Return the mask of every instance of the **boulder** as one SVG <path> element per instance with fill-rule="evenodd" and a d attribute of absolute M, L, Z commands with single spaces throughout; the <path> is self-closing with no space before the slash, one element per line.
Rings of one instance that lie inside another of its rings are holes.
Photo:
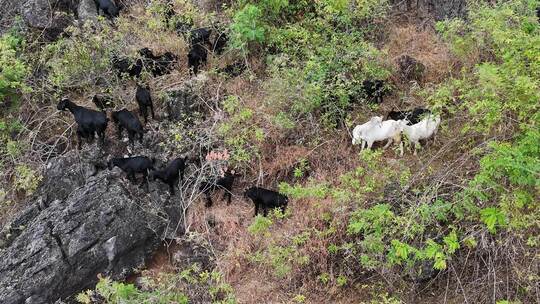
<path fill-rule="evenodd" d="M 30 27 L 35 28 L 42 29 L 46 28 L 49 24 L 52 13 L 52 6 L 50 2 L 46 0 L 28 0 L 22 4 L 21 8 L 23 17 L 25 21 Z"/>
<path fill-rule="evenodd" d="M 92 21 L 92 22 L 97 20 L 98 13 L 97 10 L 94 0 L 81 0 L 78 7 L 78 14 L 79 22 L 84 23 L 88 21 Z"/>
<path fill-rule="evenodd" d="M 180 269 L 187 269 L 194 264 L 198 264 L 199 269 L 211 271 L 216 265 L 210 244 L 201 235 L 194 233 L 190 233 L 179 239 L 177 239 L 177 250 L 174 252 L 172 261 L 174 266 Z"/>
<path fill-rule="evenodd" d="M 401 55 L 396 61 L 399 68 L 401 79 L 408 81 L 413 80 L 420 81 L 424 75 L 425 67 L 423 64 L 414 58 L 408 55 Z"/>
<path fill-rule="evenodd" d="M 197 96 L 189 89 L 180 89 L 168 92 L 167 96 L 165 100 L 166 110 L 167 115 L 169 120 L 174 121 L 178 121 L 183 120 L 190 116 L 193 112 L 197 110 L 196 101 Z"/>
<path fill-rule="evenodd" d="M 391 3 L 396 11 L 403 12 L 410 12 L 415 13 L 416 16 L 421 19 L 428 19 L 432 18 L 436 20 L 440 20 L 452 18 L 462 18 L 466 16 L 466 8 L 467 0 L 405 0 L 407 1 L 399 0 L 392 0 Z"/>
<path fill-rule="evenodd" d="M 179 208 L 170 205 L 167 196 L 152 195 L 125 179 L 123 174 L 116 169 L 112 171 L 105 170 L 97 172 L 94 166 L 74 151 L 65 156 L 52 160 L 46 171 L 43 185 L 28 208 L 20 212 L 2 231 L 0 247 L 0 303 L 7 304 L 30 303 L 52 303 L 60 299 L 64 299 L 85 289 L 93 288 L 99 273 L 119 281 L 131 274 L 145 262 L 159 246 L 168 227 L 181 225 Z"/>
<path fill-rule="evenodd" d="M 73 24 L 73 8 L 74 2 L 63 0 L 50 1 L 46 0 L 29 0 L 21 4 L 21 12 L 24 20 L 29 27 L 41 30 L 43 30 L 43 35 L 46 40 L 52 41 L 57 39 L 64 31 L 67 27 Z"/>
<path fill-rule="evenodd" d="M 49 41 L 53 41 L 57 40 L 60 36 L 64 34 L 67 27 L 73 24 L 73 18 L 69 15 L 63 12 L 55 12 L 53 17 L 49 25 L 44 29 L 43 34 L 44 38 Z"/>

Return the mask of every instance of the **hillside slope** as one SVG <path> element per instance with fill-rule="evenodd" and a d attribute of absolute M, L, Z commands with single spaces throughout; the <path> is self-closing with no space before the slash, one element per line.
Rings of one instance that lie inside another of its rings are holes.
<path fill-rule="evenodd" d="M 97 287 L 62 300 L 95 303 L 536 303 L 540 298 L 540 129 L 540 2 L 531 0 L 488 1 L 438 1 L 334 0 L 316 1 L 268 0 L 259 1 L 119 1 L 120 13 L 117 18 L 80 14 L 83 1 L 53 2 L 48 25 L 35 28 L 16 7 L 5 15 L 22 14 L 26 25 L 3 18 L 2 27 L 6 29 L 0 41 L 0 136 L 1 146 L 0 217 L 3 228 L 0 256 L 7 256 L 12 239 L 27 228 L 14 226 L 12 220 L 41 200 L 54 181 L 44 178 L 53 161 L 60 164 L 69 155 L 80 155 L 81 166 L 96 169 L 85 181 L 121 179 L 122 190 L 131 194 L 122 199 L 146 212 L 158 201 L 167 210 L 179 211 L 181 222 L 167 223 L 176 227 L 151 238 L 152 249 L 159 238 L 163 244 L 144 265 L 116 271 L 99 267 L 84 274 Z M 428 109 L 442 118 L 437 133 L 414 148 L 404 135 L 401 140 L 406 152 L 400 157 L 398 142 L 385 149 L 380 141 L 370 151 L 351 144 L 352 130 L 372 117 L 419 107 Z M 106 171 L 107 161 L 113 157 L 147 155 L 159 169 L 178 156 L 188 157 L 186 173 L 173 195 L 165 184 L 151 179 L 136 192 L 120 170 Z M 71 114 L 58 111 L 57 104 L 63 97 L 88 108 L 97 109 L 91 98 L 96 94 L 110 98 L 105 111 L 110 118 L 105 143 L 84 141 L 82 150 L 77 150 L 77 126 Z M 149 86 L 157 117 L 144 124 L 144 140 L 130 145 L 124 135 L 119 138 L 110 112 L 124 108 L 139 113 L 135 95 L 137 83 Z M 275 209 L 267 216 L 254 216 L 254 205 L 243 193 L 251 185 L 276 190 L 290 198 L 285 213 Z M 212 193 L 213 206 L 208 207 L 200 186 L 221 177 L 228 168 L 238 173 L 233 185 L 231 203 L 227 205 L 222 189 Z M 154 55 L 174 58 L 161 76 L 152 71 L 156 64 L 140 51 L 148 47 Z M 141 76 L 119 74 L 113 62 L 123 57 L 131 68 L 141 61 Z M 189 70 L 197 42 L 208 56 L 197 75 Z M 191 29 L 210 29 L 209 43 L 201 42 Z M 68 16 L 70 26 L 50 26 L 58 14 Z M 215 46 L 220 37 L 228 37 L 222 53 Z M 45 198 L 57 208 L 70 200 Z M 92 188 L 84 183 L 71 192 L 80 194 Z M 370 82 L 384 84 L 375 94 L 370 88 Z M 38 206 L 43 218 L 49 207 Z M 127 279 L 117 283 L 106 276 Z"/>

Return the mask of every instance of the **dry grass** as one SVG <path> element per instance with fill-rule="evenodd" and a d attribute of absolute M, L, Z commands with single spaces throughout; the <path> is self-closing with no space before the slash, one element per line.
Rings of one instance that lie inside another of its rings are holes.
<path fill-rule="evenodd" d="M 425 83 L 439 83 L 446 79 L 451 75 L 459 68 L 457 60 L 451 54 L 445 44 L 438 37 L 433 29 L 421 29 L 413 24 L 407 24 L 390 27 L 389 32 L 390 32 L 384 49 L 388 52 L 389 58 L 395 63 L 396 59 L 403 55 L 408 55 L 420 61 L 427 68 L 423 79 Z"/>

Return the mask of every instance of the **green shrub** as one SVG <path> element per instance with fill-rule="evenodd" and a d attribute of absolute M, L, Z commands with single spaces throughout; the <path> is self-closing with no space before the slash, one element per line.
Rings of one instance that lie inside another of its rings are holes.
<path fill-rule="evenodd" d="M 132 304 L 147 303 L 166 304 L 170 303 L 185 304 L 189 303 L 189 299 L 182 293 L 173 291 L 169 289 L 158 290 L 146 292 L 138 290 L 133 284 L 127 284 L 125 283 L 112 281 L 107 278 L 101 278 L 96 286 L 96 292 L 105 299 L 106 303 L 121 303 Z M 87 291 L 77 295 L 76 299 L 79 303 L 88 304 L 93 303 L 91 300 L 91 295 L 92 291 Z"/>
<path fill-rule="evenodd" d="M 472 3 L 473 7 L 469 13 L 470 23 L 457 20 L 442 22 L 436 26 L 451 48 L 466 64 L 461 79 L 451 79 L 436 92 L 436 96 L 445 96 L 445 106 L 450 107 L 452 112 L 463 111 L 468 112 L 470 121 L 461 131 L 466 134 L 473 132 L 489 137 L 495 134 L 503 134 L 509 140 L 497 141 L 489 139 L 485 149 L 478 150 L 485 155 L 480 159 L 480 170 L 461 194 L 455 207 L 461 217 L 479 220 L 485 224 L 491 233 L 495 233 L 502 228 L 520 229 L 524 234 L 532 223 L 538 221 L 538 201 L 540 197 L 539 186 L 540 162 L 539 133 L 540 113 L 540 27 L 537 22 L 531 22 L 531 13 L 535 6 L 532 1 L 514 0 L 499 3 L 493 6 L 480 3 Z M 458 96 L 462 102 L 458 105 L 453 105 L 451 96 Z"/>
<path fill-rule="evenodd" d="M 3 104 L 8 97 L 14 97 L 14 95 L 23 91 L 28 91 L 29 87 L 25 85 L 24 81 L 29 71 L 29 70 L 26 64 L 20 57 L 21 51 L 25 45 L 25 41 L 17 35 L 8 33 L 2 35 L 0 38 L 0 106 L 3 106 Z"/>
<path fill-rule="evenodd" d="M 256 43 L 262 43 L 265 38 L 265 28 L 261 21 L 263 13 L 259 7 L 251 4 L 248 4 L 237 12 L 233 18 L 233 22 L 231 26 L 231 47 L 244 51 L 247 51 L 249 43 L 255 42 Z"/>
<path fill-rule="evenodd" d="M 259 148 L 257 144 L 263 141 L 265 137 L 264 131 L 253 122 L 254 116 L 253 110 L 247 107 L 242 105 L 240 99 L 236 96 L 229 96 L 223 103 L 224 110 L 229 114 L 229 119 L 219 125 L 218 134 L 224 138 L 225 145 L 231 153 L 231 161 L 236 164 L 246 164 L 259 154 Z"/>
<path fill-rule="evenodd" d="M 37 188 L 39 184 L 42 179 L 42 176 L 34 170 L 29 167 L 28 165 L 24 164 L 18 164 L 15 169 L 15 178 L 14 183 L 15 189 L 20 191 L 24 191 L 27 196 L 31 195 Z"/>

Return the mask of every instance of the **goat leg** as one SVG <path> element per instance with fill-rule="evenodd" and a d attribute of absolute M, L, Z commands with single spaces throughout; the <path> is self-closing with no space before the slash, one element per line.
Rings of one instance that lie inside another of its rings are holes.
<path fill-rule="evenodd" d="M 118 125 L 117 131 L 118 135 L 118 137 L 121 141 L 122 137 L 122 133 L 123 129 L 121 125 Z"/>
<path fill-rule="evenodd" d="M 80 130 L 78 130 L 76 131 L 78 144 L 78 149 L 81 150 L 82 146 L 82 135 Z"/>
<path fill-rule="evenodd" d="M 368 143 L 367 141 L 367 149 L 371 149 L 372 145 L 373 145 L 373 141 L 369 141 Z"/>
<path fill-rule="evenodd" d="M 209 208 L 212 207 L 213 203 L 211 199 L 211 198 L 210 194 L 206 194 L 206 202 L 205 207 Z"/>
<path fill-rule="evenodd" d="M 389 138 L 386 145 L 382 148 L 385 149 L 386 149 L 392 144 L 393 140 L 392 138 Z"/>

